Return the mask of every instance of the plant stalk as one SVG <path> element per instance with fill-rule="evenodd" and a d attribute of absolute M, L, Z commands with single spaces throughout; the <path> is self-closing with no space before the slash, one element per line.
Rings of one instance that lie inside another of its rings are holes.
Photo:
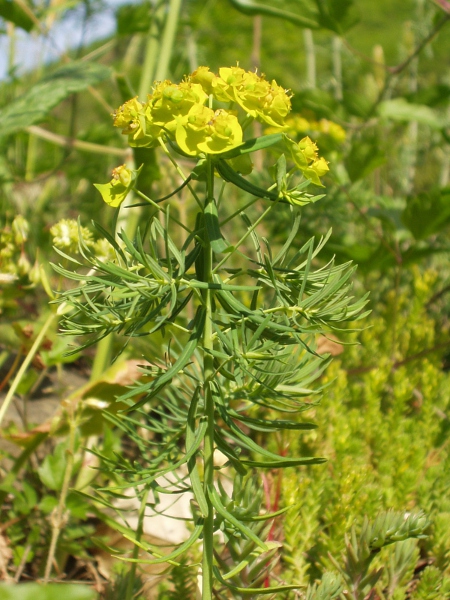
<path fill-rule="evenodd" d="M 342 69 L 342 39 L 338 36 L 334 36 L 332 39 L 332 55 L 333 73 L 335 89 L 335 96 L 336 100 L 341 101 L 343 98 L 343 92 Z"/>
<path fill-rule="evenodd" d="M 141 101 L 145 101 L 147 94 L 150 93 L 151 85 L 155 78 L 155 72 L 157 61 L 159 57 L 160 42 L 159 37 L 160 22 L 163 18 L 165 9 L 165 4 L 163 1 L 153 14 L 151 23 L 146 42 L 144 62 L 139 86 L 138 95 Z"/>
<path fill-rule="evenodd" d="M 138 544 L 141 540 L 144 526 L 145 511 L 147 503 L 150 487 L 148 486 L 144 488 L 140 506 L 138 516 L 138 521 L 136 533 L 136 540 Z M 126 593 L 124 600 L 132 600 L 137 568 L 137 562 L 132 562 L 129 574 L 128 575 Z M 132 558 L 136 560 L 139 556 L 139 546 L 135 543 L 133 550 Z"/>
<path fill-rule="evenodd" d="M 213 592 L 213 556 L 214 512 L 209 493 L 213 488 L 214 484 L 214 415 L 215 409 L 212 391 L 212 380 L 214 372 L 213 356 L 209 351 L 213 349 L 212 328 L 212 300 L 213 290 L 207 289 L 202 293 L 206 311 L 206 317 L 203 335 L 204 360 L 203 369 L 204 395 L 204 414 L 207 420 L 207 429 L 204 442 L 204 491 L 208 506 L 208 514 L 204 521 L 202 576 L 202 600 L 211 600 Z M 203 282 L 212 282 L 212 251 L 207 232 L 205 230 L 203 253 L 204 259 Z M 214 167 L 210 160 L 207 175 L 207 196 L 205 204 L 205 208 L 210 202 L 214 202 Z"/>
<path fill-rule="evenodd" d="M 51 313 L 45 322 L 42 327 L 19 370 L 18 371 L 8 392 L 0 409 L 0 426 L 17 389 L 28 368 L 35 356 L 47 332 L 54 320 L 58 318 L 57 313 Z"/>
<path fill-rule="evenodd" d="M 160 82 L 168 76 L 169 68 L 176 32 L 182 0 L 170 0 L 169 4 L 167 17 L 161 43 L 161 47 L 155 79 Z"/>
<path fill-rule="evenodd" d="M 66 508 L 66 500 L 72 475 L 74 462 L 76 425 L 74 415 L 71 413 L 70 424 L 69 447 L 67 451 L 67 459 L 63 482 L 59 499 L 58 505 L 52 519 L 52 535 L 43 579 L 44 583 L 48 583 L 50 576 L 53 563 L 55 556 L 59 536 L 64 525 Z M 73 407 L 71 407 L 70 411 L 73 411 Z"/>
<path fill-rule="evenodd" d="M 303 32 L 304 43 L 306 58 L 306 82 L 305 87 L 312 88 L 314 89 L 316 86 L 316 58 L 313 35 L 311 29 L 304 29 Z"/>

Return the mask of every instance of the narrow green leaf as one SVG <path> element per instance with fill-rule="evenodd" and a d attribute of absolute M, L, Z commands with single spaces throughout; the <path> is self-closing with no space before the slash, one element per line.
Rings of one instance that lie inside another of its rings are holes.
<path fill-rule="evenodd" d="M 273 420 L 252 418 L 229 409 L 228 414 L 235 419 L 240 421 L 252 429 L 259 431 L 273 431 L 296 430 L 300 430 L 298 431 L 317 429 L 317 424 L 306 422 L 299 422 L 284 420 Z"/>
<path fill-rule="evenodd" d="M 299 589 L 299 585 L 290 585 L 273 587 L 253 588 L 245 588 L 233 585 L 228 582 L 229 581 L 224 580 L 217 567 L 213 567 L 215 577 L 219 581 L 229 589 L 237 593 L 244 595 L 249 595 L 249 596 L 257 594 L 265 595 L 274 594 L 291 590 Z"/>
<path fill-rule="evenodd" d="M 249 539 L 251 540 L 264 551 L 268 550 L 267 545 L 258 538 L 253 532 L 253 531 L 246 526 L 226 509 L 223 505 L 220 497 L 216 490 L 213 488 L 208 491 L 210 498 L 212 504 L 218 513 L 227 521 L 236 527 L 243 534 Z"/>
<path fill-rule="evenodd" d="M 196 500 L 198 504 L 203 517 L 208 517 L 209 509 L 207 501 L 200 478 L 196 461 L 196 456 L 192 456 L 187 463 L 189 472 L 192 489 Z M 197 388 L 191 401 L 187 418 L 186 431 L 186 451 L 189 452 L 194 445 L 196 424 L 196 412 L 199 396 L 199 389 Z M 205 421 L 204 425 L 207 425 Z"/>
<path fill-rule="evenodd" d="M 220 229 L 217 208 L 215 200 L 212 197 L 209 201 L 205 209 L 204 214 L 205 225 L 212 250 L 217 254 L 226 252 L 231 247 L 224 239 Z"/>
<path fill-rule="evenodd" d="M 267 5 L 260 2 L 256 2 L 252 0 L 229 0 L 232 5 L 238 10 L 244 14 L 251 16 L 262 15 L 271 17 L 280 18 L 300 27 L 314 29 L 318 28 L 318 23 L 313 12 L 309 11 L 310 15 L 309 17 L 276 7 L 270 4 Z M 308 15 L 308 5 L 302 2 L 300 8 Z"/>
<path fill-rule="evenodd" d="M 205 312 L 203 307 L 199 307 L 194 322 L 194 330 L 186 344 L 174 364 L 161 375 L 152 381 L 142 386 L 138 386 L 129 392 L 116 399 L 119 401 L 125 401 L 137 395 L 144 393 L 147 395 L 144 398 L 126 410 L 128 412 L 135 410 L 145 404 L 159 392 L 165 385 L 171 381 L 173 377 L 185 367 L 191 358 L 197 346 L 198 342 L 202 335 L 205 321 Z"/>
<path fill-rule="evenodd" d="M 279 143 L 283 140 L 283 134 L 278 133 L 276 134 L 271 134 L 252 139 L 247 141 L 243 144 L 227 152 L 220 155 L 220 157 L 226 159 L 235 158 L 244 154 L 254 152 L 258 150 L 261 150 Z"/>
<path fill-rule="evenodd" d="M 127 562 L 133 562 L 141 564 L 150 564 L 148 565 L 168 563 L 173 564 L 173 560 L 186 552 L 199 538 L 203 531 L 203 523 L 196 525 L 193 532 L 189 538 L 175 550 L 169 554 L 165 556 L 158 551 L 158 547 L 143 542 L 139 542 L 131 536 L 124 534 L 125 538 L 131 541 L 140 548 L 151 554 L 159 556 L 160 557 L 150 560 L 144 560 L 140 558 L 136 559 L 121 557 L 116 557 Z"/>

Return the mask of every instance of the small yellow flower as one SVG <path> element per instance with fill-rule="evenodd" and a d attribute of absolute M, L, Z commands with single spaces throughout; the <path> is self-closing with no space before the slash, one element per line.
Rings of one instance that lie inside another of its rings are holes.
<path fill-rule="evenodd" d="M 179 118 L 187 115 L 194 105 L 204 105 L 208 97 L 200 84 L 188 81 L 184 81 L 177 85 L 173 84 L 169 81 L 164 81 L 156 86 L 153 94 L 149 96 L 148 104 L 153 123 L 162 128 L 167 132 L 174 132 Z"/>
<path fill-rule="evenodd" d="M 329 169 L 327 161 L 323 158 L 319 157 L 317 145 L 307 136 L 297 143 L 285 135 L 285 145 L 288 155 L 302 172 L 305 177 L 317 185 L 322 186 L 320 179 Z"/>
<path fill-rule="evenodd" d="M 280 86 L 273 80 L 265 97 L 262 109 L 258 115 L 260 119 L 272 126 L 281 127 L 284 125 L 284 121 L 291 109 L 291 102 L 289 93 Z"/>
<path fill-rule="evenodd" d="M 203 89 L 205 93 L 209 95 L 213 93 L 213 81 L 218 78 L 215 74 L 210 71 L 209 67 L 200 66 L 190 75 L 189 79 L 192 83 L 196 83 L 200 85 Z"/>
<path fill-rule="evenodd" d="M 319 159 L 315 161 L 307 168 L 303 170 L 304 176 L 311 180 L 314 184 L 321 186 L 323 185 L 320 180 L 320 177 L 324 176 L 329 170 L 328 164 L 326 160 L 321 156 Z"/>
<path fill-rule="evenodd" d="M 128 139 L 129 145 L 133 147 L 150 146 L 155 144 L 161 132 L 161 127 L 154 124 L 153 120 L 146 104 L 139 102 L 137 98 L 133 98 L 125 103 L 114 112 L 114 126 L 121 128 L 124 135 L 128 135 Z"/>
<path fill-rule="evenodd" d="M 142 112 L 143 106 L 138 100 L 137 97 L 135 97 L 126 102 L 113 113 L 114 121 L 114 126 L 122 129 L 122 133 L 128 134 L 135 128 L 134 124 L 139 121 L 140 116 Z"/>
<path fill-rule="evenodd" d="M 109 205 L 113 207 L 118 207 L 125 199 L 128 194 L 134 186 L 138 175 L 142 167 L 138 170 L 132 170 L 127 168 L 126 165 L 121 165 L 113 170 L 111 182 L 104 184 L 94 184 L 101 194 L 104 201 Z"/>
<path fill-rule="evenodd" d="M 326 119 L 322 119 L 316 124 L 318 125 L 317 130 L 327 135 L 328 135 L 336 141 L 340 143 L 345 141 L 346 137 L 346 133 L 342 126 L 332 121 Z"/>
<path fill-rule="evenodd" d="M 221 109 L 214 111 L 205 106 L 197 104 L 193 106 L 186 118 L 178 120 L 176 131 L 176 140 L 182 151 L 192 156 L 198 155 L 199 153 L 214 154 L 222 153 L 235 147 L 242 143 L 242 129 L 236 116 L 227 111 Z"/>
<path fill-rule="evenodd" d="M 241 67 L 220 68 L 218 78 L 212 79 L 211 85 L 214 94 L 217 99 L 237 102 L 248 115 L 267 123 L 275 127 L 283 126 L 285 118 L 291 109 L 290 94 L 274 81 L 270 83 L 263 77 L 254 72 L 246 72 Z"/>

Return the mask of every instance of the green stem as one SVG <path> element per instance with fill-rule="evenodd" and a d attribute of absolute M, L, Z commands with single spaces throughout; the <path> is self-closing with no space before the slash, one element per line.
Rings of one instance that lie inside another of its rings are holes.
<path fill-rule="evenodd" d="M 311 88 L 316 88 L 316 56 L 314 43 L 313 34 L 311 29 L 305 28 L 303 32 L 304 43 L 306 59 L 306 87 Z"/>
<path fill-rule="evenodd" d="M 40 331 L 20 368 L 17 373 L 0 409 L 0 427 L 8 408 L 20 383 L 28 368 L 35 356 L 49 328 L 57 317 L 57 313 L 51 313 L 43 325 Z"/>
<path fill-rule="evenodd" d="M 52 523 L 52 535 L 43 579 L 44 583 L 48 583 L 51 573 L 56 551 L 58 540 L 66 519 L 66 501 L 73 470 L 74 461 L 76 425 L 73 413 L 70 416 L 70 424 L 69 447 L 67 451 L 67 459 L 63 482 L 57 508 L 51 519 Z"/>
<path fill-rule="evenodd" d="M 342 66 L 342 39 L 338 36 L 334 36 L 332 39 L 332 55 L 333 73 L 335 90 L 334 93 L 336 100 L 341 101 L 343 98 Z"/>
<path fill-rule="evenodd" d="M 91 372 L 90 381 L 94 382 L 100 379 L 106 370 L 111 364 L 112 356 L 112 347 L 113 339 L 111 335 L 108 335 L 101 340 L 97 345 L 96 352 L 93 363 Z"/>
<path fill-rule="evenodd" d="M 204 362 L 203 368 L 205 405 L 204 414 L 207 420 L 207 430 L 204 443 L 204 490 L 208 506 L 208 514 L 204 521 L 203 540 L 203 553 L 202 574 L 203 578 L 202 593 L 202 600 L 211 600 L 213 591 L 213 555 L 214 511 L 210 498 L 210 492 L 214 486 L 214 414 L 215 410 L 212 389 L 212 381 L 214 374 L 213 356 L 210 351 L 213 347 L 212 328 L 212 300 L 213 290 L 207 289 L 202 292 L 206 311 L 206 318 L 203 336 Z M 212 251 L 209 239 L 205 229 L 203 250 L 204 260 L 203 281 L 212 282 Z M 214 167 L 210 160 L 207 172 L 207 196 L 205 204 L 205 208 L 210 202 L 214 202 Z"/>
<path fill-rule="evenodd" d="M 170 0 L 169 4 L 167 17 L 161 44 L 161 51 L 158 62 L 158 67 L 156 71 L 156 80 L 161 81 L 167 77 L 169 70 L 169 66 L 172 53 L 182 0 Z"/>
<path fill-rule="evenodd" d="M 147 505 L 148 496 L 150 488 L 148 486 L 144 488 L 138 515 L 138 521 L 136 533 L 136 538 L 137 544 L 141 541 L 143 530 L 145 514 L 145 510 Z M 138 562 L 132 562 L 129 574 L 128 575 L 126 593 L 124 600 L 132 600 L 137 569 Z M 133 550 L 132 558 L 136 560 L 139 556 L 139 546 L 135 543 Z"/>
<path fill-rule="evenodd" d="M 150 92 L 151 85 L 154 79 L 155 70 L 159 52 L 159 24 L 164 12 L 165 5 L 162 2 L 161 4 L 152 16 L 152 20 L 146 43 L 145 56 L 139 88 L 138 95 L 141 100 L 145 102 L 147 94 Z"/>

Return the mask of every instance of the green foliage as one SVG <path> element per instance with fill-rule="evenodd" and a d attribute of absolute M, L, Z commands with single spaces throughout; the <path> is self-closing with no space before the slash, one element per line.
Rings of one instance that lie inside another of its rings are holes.
<path fill-rule="evenodd" d="M 140 4 L 124 4 L 118 8 L 116 12 L 117 28 L 117 35 L 128 35 L 140 32 L 146 32 L 149 30 L 151 23 L 151 9 L 152 7 L 150 2 L 143 2 Z"/>
<path fill-rule="evenodd" d="M 6 136 L 46 119 L 52 109 L 71 94 L 84 90 L 89 86 L 96 84 L 110 76 L 111 72 L 109 68 L 95 63 L 75 61 L 67 65 L 60 67 L 44 78 L 21 96 L 0 111 L 0 136 Z"/>
<path fill-rule="evenodd" d="M 5 416 L 3 436 L 15 445 L 18 456 L 3 455 L 1 496 L 6 523 L 0 542 L 8 574 L 19 579 L 42 579 L 62 493 L 64 473 L 71 456 L 67 435 L 71 419 L 64 409 L 35 432 L 26 411 L 40 390 L 55 389 L 65 407 L 76 404 L 77 449 L 70 485 L 84 493 L 69 492 L 52 562 L 66 578 L 74 564 L 93 564 L 91 537 L 109 552 L 110 534 L 98 535 L 98 524 L 141 545 L 121 557 L 155 557 L 162 562 L 169 549 L 148 544 L 138 531 L 111 516 L 131 486 L 143 503 L 147 478 L 150 511 L 160 498 L 175 496 L 157 474 L 179 465 L 178 492 L 194 489 L 193 515 L 196 521 L 214 500 L 217 521 L 216 560 L 229 577 L 219 590 L 223 597 L 237 597 L 255 580 L 265 585 L 265 558 L 273 561 L 271 585 L 303 585 L 303 592 L 279 592 L 279 597 L 343 598 L 349 548 L 345 536 L 354 529 L 359 552 L 365 516 L 372 525 L 381 511 L 424 512 L 432 523 L 425 539 L 401 541 L 357 561 L 357 573 L 376 582 L 368 594 L 383 600 L 447 598 L 450 594 L 448 411 L 448 193 L 449 171 L 448 73 L 442 67 L 449 55 L 448 19 L 443 2 L 241 0 L 183 3 L 176 41 L 165 47 L 170 2 L 124 6 L 116 12 L 118 36 L 70 54 L 74 62 L 15 77 L 15 29 L 48 31 L 73 4 L 39 6 L 2 0 L 0 14 L 7 22 L 10 79 L 0 85 L 1 287 L 0 369 L 3 390 L 10 384 L 47 319 L 46 298 L 57 288 L 76 310 L 65 316 L 66 331 L 85 334 L 81 356 L 71 337 L 56 341 L 52 327 L 14 391 L 24 423 L 12 425 Z M 295 118 L 285 133 L 297 141 L 307 135 L 317 141 L 330 165 L 326 198 L 297 189 L 284 199 L 305 204 L 299 224 L 283 199 L 253 231 L 250 224 L 261 217 L 261 208 L 288 191 L 282 163 L 268 176 L 274 162 L 271 145 L 255 169 L 235 158 L 217 160 L 215 171 L 241 188 L 220 190 L 195 227 L 188 185 L 200 194 L 206 166 L 194 167 L 192 181 L 177 176 L 158 149 L 139 148 L 126 155 L 127 166 L 135 170 L 144 162 L 138 190 L 170 210 L 152 218 L 148 205 L 138 217 L 118 215 L 127 232 L 119 240 L 104 237 L 112 221 L 90 183 L 109 179 L 112 168 L 125 158 L 108 118 L 114 106 L 137 94 L 144 100 L 157 64 L 170 64 L 158 78 L 181 78 L 199 64 L 237 64 L 261 70 L 292 88 Z M 251 477 L 210 497 L 203 493 L 204 393 L 200 385 L 205 314 L 195 311 L 205 293 L 201 255 L 205 229 L 219 261 L 231 253 L 214 291 L 218 319 L 212 335 L 221 341 L 213 350 L 216 443 L 229 461 L 221 471 L 265 465 L 266 496 Z M 331 313 L 352 320 L 349 277 L 355 281 L 357 298 L 370 288 L 374 311 L 363 334 L 346 334 L 361 345 L 348 347 L 330 366 L 324 354 L 322 333 L 343 337 Z M 49 272 L 51 229 L 57 219 L 80 214 L 83 224 L 94 216 L 100 240 L 85 239 L 75 263 L 67 258 L 73 251 L 60 246 L 59 271 L 73 280 L 66 284 Z M 200 530 L 193 528 L 186 557 L 175 556 L 160 591 L 161 598 L 196 596 Z M 102 338 L 95 362 L 98 380 L 71 394 L 60 390 L 70 359 L 84 376 L 94 356 L 94 343 Z M 123 574 L 103 595 L 128 599 L 141 588 L 139 574 L 125 561 Z M 130 356 L 143 366 L 139 381 L 120 381 L 120 373 Z M 91 447 L 95 469 L 79 467 L 84 445 Z M 296 322 L 299 344 L 285 346 L 287 328 Z M 306 281 L 301 314 L 288 313 L 302 290 L 300 280 Z M 332 226 L 333 235 L 317 254 L 312 239 L 321 240 Z M 276 261 L 287 235 L 292 241 L 291 253 Z M 102 375 L 109 358 L 123 352 L 113 371 Z M 192 238 L 178 234 L 177 223 L 191 224 Z M 99 3 L 83 3 L 87 24 Z M 259 513 L 276 513 L 275 522 L 253 520 Z M 242 257 L 233 245 L 246 234 Z M 246 204 L 242 220 L 227 221 Z M 233 519 L 251 516 L 240 530 Z M 290 411 L 308 409 L 308 421 Z M 117 84 L 99 87 L 112 73 Z M 44 120 L 46 129 L 33 127 L 31 135 L 25 129 Z M 140 221 L 140 235 L 134 235 L 133 219 Z M 32 225 L 23 237 L 22 217 Z M 354 274 L 348 260 L 361 264 Z M 267 200 L 252 204 L 252 194 Z M 132 403 L 142 406 L 125 415 Z M 81 577 L 94 577 L 81 568 Z"/>
<path fill-rule="evenodd" d="M 94 590 L 86 586 L 74 584 L 54 584 L 42 585 L 35 583 L 28 583 L 26 584 L 16 585 L 0 584 L 0 591 L 4 600 L 31 600 L 34 598 L 39 598 L 39 600 L 58 600 L 62 593 L 67 600 L 94 600 L 97 596 Z"/>
<path fill-rule="evenodd" d="M 321 472 L 288 475 L 283 482 L 286 503 L 299 502 L 302 521 L 297 521 L 288 511 L 284 528 L 286 539 L 286 562 L 295 580 L 308 581 L 309 577 L 317 578 L 323 570 L 332 566 L 344 550 L 343 541 L 347 530 L 356 522 L 363 527 L 363 534 L 370 537 L 370 531 L 361 521 L 363 514 L 374 520 L 380 509 L 422 509 L 431 520 L 427 538 L 420 541 L 420 553 L 434 557 L 442 573 L 449 570 L 450 547 L 442 527 L 448 516 L 448 482 L 445 476 L 449 458 L 445 442 L 447 427 L 446 415 L 450 401 L 448 375 L 442 371 L 438 355 L 434 349 L 445 332 L 433 332 L 433 322 L 423 305 L 436 284 L 436 273 L 430 272 L 421 276 L 416 270 L 412 298 L 390 296 L 387 306 L 380 307 L 381 315 L 371 317 L 372 327 L 361 334 L 362 345 L 348 348 L 344 354 L 341 365 L 336 361 L 327 372 L 326 379 L 335 380 L 323 400 L 316 417 L 325 431 L 321 438 L 310 434 L 307 447 L 332 458 L 328 467 Z M 369 552 L 368 560 L 379 566 L 388 565 L 377 585 L 377 590 L 391 590 L 382 598 L 401 597 L 410 582 L 418 560 L 418 551 L 412 542 L 403 542 L 397 545 L 394 553 L 383 550 L 383 562 Z M 330 553 L 335 557 L 332 563 L 326 557 Z M 300 443 L 291 438 L 291 446 Z"/>
<path fill-rule="evenodd" d="M 450 189 L 432 189 L 427 192 L 423 192 L 416 197 L 408 198 L 406 207 L 402 214 L 402 220 L 417 240 L 422 240 L 427 238 L 432 235 L 441 231 L 447 226 L 450 220 Z"/>
<path fill-rule="evenodd" d="M 0 16 L 4 19 L 10 22 L 28 32 L 32 31 L 35 21 L 31 17 L 28 11 L 24 10 L 23 6 L 12 0 L 0 0 Z"/>

